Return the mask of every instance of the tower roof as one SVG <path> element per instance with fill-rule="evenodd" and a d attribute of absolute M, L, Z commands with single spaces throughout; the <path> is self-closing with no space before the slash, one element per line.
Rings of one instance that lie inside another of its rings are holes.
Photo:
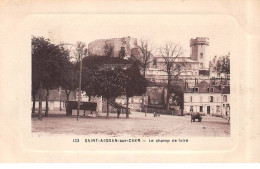
<path fill-rule="evenodd" d="M 209 38 L 207 37 L 197 37 L 193 39 L 192 37 L 190 40 L 190 46 L 197 45 L 209 45 Z"/>

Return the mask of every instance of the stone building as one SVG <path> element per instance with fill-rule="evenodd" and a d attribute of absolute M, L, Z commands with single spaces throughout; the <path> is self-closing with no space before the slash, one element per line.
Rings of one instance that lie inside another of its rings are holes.
<path fill-rule="evenodd" d="M 196 85 L 196 82 L 200 82 L 202 81 L 209 80 L 210 74 L 209 68 L 207 63 L 207 48 L 209 45 L 209 38 L 205 37 L 196 37 L 195 39 L 191 39 L 190 42 L 190 48 L 191 50 L 190 57 L 179 57 L 175 59 L 175 64 L 179 64 L 183 65 L 183 67 L 180 74 L 178 78 L 182 80 L 187 82 L 190 86 L 192 86 Z M 150 81 L 158 83 L 167 83 L 167 73 L 163 70 L 165 70 L 165 60 L 162 56 L 158 55 L 154 55 L 151 59 L 149 67 L 146 74 L 146 78 Z"/>
<path fill-rule="evenodd" d="M 66 109 L 66 105 L 65 107 L 66 101 L 66 95 L 65 90 L 63 90 L 60 88 L 59 88 L 55 90 L 49 90 L 49 97 L 48 102 L 49 110 L 55 110 Z M 47 92 L 48 91 L 44 90 L 42 92 L 42 109 L 45 110 L 46 108 L 46 96 Z M 69 98 L 70 96 L 70 101 L 76 101 L 76 91 L 71 91 Z M 39 96 L 37 91 L 35 105 L 35 109 L 38 110 L 39 106 Z M 32 100 L 31 104 L 32 102 L 32 106 L 33 104 L 33 100 Z"/>
<path fill-rule="evenodd" d="M 209 45 L 209 38 L 205 37 L 196 37 L 194 40 L 193 37 L 190 41 L 190 59 L 191 59 L 198 62 L 199 64 L 199 68 L 202 69 L 207 69 L 209 68 L 208 63 L 208 59 L 209 59 L 207 55 L 207 48 Z"/>
<path fill-rule="evenodd" d="M 222 115 L 225 116 L 230 116 L 230 86 L 228 85 L 223 85 L 222 88 L 222 94 L 221 92 L 222 96 L 221 94 L 222 100 Z"/>
<path fill-rule="evenodd" d="M 229 116 L 230 110 L 230 86 L 228 85 L 213 85 L 205 81 L 202 81 L 202 82 L 196 85 L 192 88 L 186 88 L 184 94 L 184 112 L 185 114 L 189 114 L 192 112 L 199 112 L 199 113 L 204 115 L 223 116 Z"/>
<path fill-rule="evenodd" d="M 204 115 L 209 114 L 213 115 L 217 114 L 221 114 L 221 102 L 222 104 L 221 97 L 221 88 L 218 86 L 214 86 L 205 81 L 203 81 L 191 88 L 186 88 L 184 94 L 184 112 L 185 114 L 189 114 L 193 112 L 199 112 L 199 113 Z"/>
<path fill-rule="evenodd" d="M 128 36 L 126 37 L 121 38 L 103 39 L 99 39 L 92 42 L 88 44 L 89 55 L 93 55 L 102 56 L 110 55 L 112 57 L 120 57 L 120 52 L 124 51 L 125 59 L 129 59 L 131 56 L 131 50 L 137 48 L 137 40 L 136 38 L 132 38 Z"/>

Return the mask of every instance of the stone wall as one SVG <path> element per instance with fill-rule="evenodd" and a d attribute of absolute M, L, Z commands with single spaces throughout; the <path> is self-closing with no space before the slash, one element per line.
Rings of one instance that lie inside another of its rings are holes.
<path fill-rule="evenodd" d="M 96 40 L 90 43 L 89 42 L 88 48 L 90 56 L 91 55 L 95 55 L 104 56 L 106 52 L 105 51 L 105 46 L 111 46 L 113 50 L 112 53 L 112 57 L 119 57 L 119 54 L 122 48 L 126 49 L 125 50 L 125 54 L 126 58 L 130 58 L 131 54 L 131 49 L 133 48 L 137 48 L 137 40 L 136 38 L 132 38 L 128 36 L 129 37 L 118 38 L 106 39 L 102 39 Z"/>

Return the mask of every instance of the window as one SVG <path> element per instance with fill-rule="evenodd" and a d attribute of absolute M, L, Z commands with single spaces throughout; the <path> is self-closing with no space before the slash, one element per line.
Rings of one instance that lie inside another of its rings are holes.
<path fill-rule="evenodd" d="M 190 102 L 192 102 L 192 96 L 190 96 Z"/>
<path fill-rule="evenodd" d="M 210 102 L 211 102 L 215 101 L 213 100 L 213 96 L 210 96 Z"/>
<path fill-rule="evenodd" d="M 200 106 L 200 112 L 203 112 L 203 106 Z"/>
<path fill-rule="evenodd" d="M 227 102 L 227 95 L 223 95 L 223 102 Z"/>
<path fill-rule="evenodd" d="M 212 93 L 214 92 L 214 88 L 210 87 L 212 88 L 209 88 L 209 92 Z"/>
<path fill-rule="evenodd" d="M 194 93 L 198 93 L 199 89 L 198 91 L 199 88 L 194 88 Z"/>
<path fill-rule="evenodd" d="M 190 106 L 190 112 L 193 112 L 193 106 Z"/>
<path fill-rule="evenodd" d="M 157 59 L 153 59 L 153 68 L 157 68 Z"/>
<path fill-rule="evenodd" d="M 203 59 L 203 53 L 200 53 L 200 59 Z"/>

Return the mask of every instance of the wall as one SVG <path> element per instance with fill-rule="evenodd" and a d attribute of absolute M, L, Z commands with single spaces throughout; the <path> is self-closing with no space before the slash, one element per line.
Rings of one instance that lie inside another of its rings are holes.
<path fill-rule="evenodd" d="M 200 111 L 200 107 L 198 106 L 203 106 L 203 113 L 206 114 L 207 114 L 207 106 L 210 106 L 210 114 L 222 113 L 221 112 L 221 94 L 219 93 L 184 93 L 184 113 L 189 113 L 190 111 L 190 106 L 193 106 L 193 110 L 194 112 L 198 112 Z M 210 96 L 212 96 L 214 97 L 213 102 L 210 102 L 209 99 Z M 216 111 L 216 106 L 219 106 L 219 112 Z M 192 103 L 190 99 L 190 98 L 192 95 Z"/>
<path fill-rule="evenodd" d="M 97 55 L 104 56 L 105 54 L 105 50 L 104 48 L 106 44 L 113 46 L 113 52 L 112 57 L 119 57 L 119 52 L 121 51 L 121 47 L 123 47 L 125 48 L 125 52 L 126 58 L 130 58 L 131 54 L 131 49 L 137 47 L 137 40 L 136 38 L 132 38 L 128 36 L 129 37 L 118 38 L 106 39 L 102 39 L 96 40 L 90 43 L 89 43 L 88 47 L 89 53 L 91 53 L 93 55 Z"/>

